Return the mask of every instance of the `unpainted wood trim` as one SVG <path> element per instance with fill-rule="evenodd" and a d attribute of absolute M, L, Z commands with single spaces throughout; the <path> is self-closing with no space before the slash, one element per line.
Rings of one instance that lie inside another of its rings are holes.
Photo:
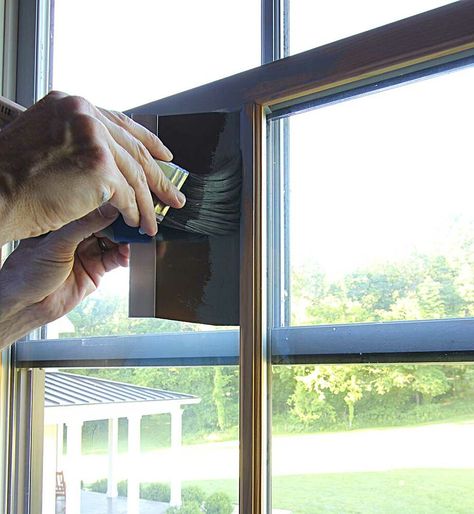
<path fill-rule="evenodd" d="M 243 169 L 241 237 L 241 290 L 240 311 L 241 316 L 240 337 L 240 460 L 239 506 L 240 514 L 262 514 L 266 512 L 264 488 L 265 488 L 265 462 L 263 449 L 265 434 L 263 429 L 265 412 L 263 398 L 265 386 L 264 377 L 263 335 L 264 327 L 263 313 L 262 252 L 262 140 L 263 110 L 261 105 L 251 103 L 244 106 L 241 116 L 241 138 Z"/>
<path fill-rule="evenodd" d="M 29 371 L 31 379 L 31 407 L 30 414 L 33 421 L 30 429 L 29 438 L 30 475 L 28 512 L 32 514 L 36 513 L 41 514 L 43 502 L 43 447 L 44 443 L 45 387 L 45 369 L 33 369 Z"/>
<path fill-rule="evenodd" d="M 152 103 L 132 110 L 136 113 L 149 112 L 151 107 L 161 114 L 173 114 L 238 109 L 244 104 L 254 102 L 265 106 L 286 101 L 365 79 L 474 49 L 474 0 L 463 0 L 396 22 L 259 67 Z"/>

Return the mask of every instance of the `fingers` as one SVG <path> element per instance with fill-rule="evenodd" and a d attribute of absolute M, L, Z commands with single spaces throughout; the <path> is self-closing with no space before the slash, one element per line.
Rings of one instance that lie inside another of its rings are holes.
<path fill-rule="evenodd" d="M 135 204 L 140 214 L 139 223 L 142 231 L 152 236 L 156 234 L 157 230 L 157 226 L 153 200 L 151 194 L 143 168 L 137 162 L 125 149 L 110 139 L 109 143 L 111 152 L 115 160 L 116 165 L 128 183 L 133 189 L 135 197 Z M 138 223 L 129 223 L 137 220 L 124 217 L 125 222 L 131 226 L 137 226 Z M 120 195 L 121 188 L 116 189 Z"/>
<path fill-rule="evenodd" d="M 157 228 L 152 192 L 164 203 L 176 208 L 183 207 L 186 198 L 167 178 L 154 158 L 170 160 L 173 156 L 158 137 L 123 114 L 97 108 L 85 99 L 77 96 L 69 96 L 59 92 L 52 92 L 36 105 L 37 109 L 46 108 L 45 112 L 54 115 L 58 120 L 57 143 L 64 146 L 64 152 L 68 159 L 68 165 L 82 172 L 87 179 L 81 187 L 81 195 L 77 195 L 75 201 L 65 203 L 62 224 L 81 216 L 106 201 L 118 209 L 129 226 L 140 226 L 143 232 L 152 236 L 156 234 Z M 82 175 L 75 173 L 73 180 L 80 180 Z"/>
<path fill-rule="evenodd" d="M 111 224 L 118 216 L 118 210 L 110 204 L 105 205 L 93 211 L 84 217 L 78 220 L 72 222 L 55 232 L 51 233 L 48 237 L 48 245 L 51 245 L 52 249 L 56 246 L 56 249 L 63 249 L 67 251 L 74 251 L 79 244 L 93 234 L 102 230 Z"/>
<path fill-rule="evenodd" d="M 77 258 L 80 262 L 83 270 L 97 289 L 101 279 L 104 274 L 120 266 L 127 267 L 129 262 L 129 245 L 114 243 L 106 239 L 99 239 L 93 235 L 79 244 L 76 252 Z M 102 241 L 108 243 L 99 244 Z"/>
<path fill-rule="evenodd" d="M 114 125 L 123 129 L 130 134 L 144 145 L 154 158 L 166 161 L 171 161 L 173 157 L 171 152 L 156 135 L 151 132 L 141 125 L 136 123 L 130 118 L 122 113 L 113 111 L 109 111 L 105 109 L 98 108 L 98 111 Z"/>
<path fill-rule="evenodd" d="M 149 187 L 161 201 L 175 208 L 179 208 L 183 206 L 185 202 L 185 197 L 168 179 L 164 174 L 159 165 L 153 157 L 164 160 L 170 160 L 172 156 L 157 137 L 146 129 L 120 113 L 112 113 L 99 108 L 100 119 L 105 126 L 116 143 L 127 151 L 130 155 L 143 169 L 146 180 Z"/>
<path fill-rule="evenodd" d="M 141 201 L 141 208 L 148 212 L 147 219 L 154 215 L 153 203 L 147 187 L 143 172 L 139 165 L 130 158 L 125 162 L 123 157 L 127 158 L 127 152 L 119 148 L 104 125 L 91 114 L 80 114 L 75 116 L 71 124 L 74 134 L 75 143 L 78 149 L 76 159 L 81 168 L 89 170 L 94 176 L 95 187 L 98 189 L 94 204 L 89 206 L 87 212 L 101 204 L 108 201 L 120 211 L 129 226 L 138 226 L 140 222 L 140 213 L 137 203 L 137 194 Z M 142 200 L 149 194 L 148 205 Z M 71 102 L 70 98 L 62 100 Z"/>

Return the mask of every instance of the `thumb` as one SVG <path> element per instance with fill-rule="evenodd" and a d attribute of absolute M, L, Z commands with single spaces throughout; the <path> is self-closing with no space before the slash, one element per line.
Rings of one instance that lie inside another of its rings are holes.
<path fill-rule="evenodd" d="M 50 234 L 51 238 L 50 243 L 56 242 L 68 245 L 69 244 L 75 248 L 79 243 L 93 234 L 102 230 L 111 224 L 117 218 L 119 213 L 116 208 L 109 204 L 105 204 L 83 217 L 66 225 L 60 229 Z"/>

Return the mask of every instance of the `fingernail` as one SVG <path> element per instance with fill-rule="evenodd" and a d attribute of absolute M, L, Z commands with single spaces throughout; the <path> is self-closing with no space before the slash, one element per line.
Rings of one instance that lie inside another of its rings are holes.
<path fill-rule="evenodd" d="M 100 206 L 99 210 L 102 215 L 103 216 L 107 218 L 112 218 L 117 216 L 118 212 L 118 210 L 112 205 L 108 203 L 105 203 L 107 204 Z"/>
<path fill-rule="evenodd" d="M 169 161 L 171 161 L 173 159 L 173 155 L 171 151 L 166 147 L 164 147 L 165 153 L 166 156 Z"/>
<path fill-rule="evenodd" d="M 175 195 L 177 202 L 183 207 L 186 202 L 186 198 L 184 194 L 180 191 L 177 191 Z"/>
<path fill-rule="evenodd" d="M 144 235 L 146 234 L 146 231 L 140 227 L 139 230 L 139 234 Z"/>

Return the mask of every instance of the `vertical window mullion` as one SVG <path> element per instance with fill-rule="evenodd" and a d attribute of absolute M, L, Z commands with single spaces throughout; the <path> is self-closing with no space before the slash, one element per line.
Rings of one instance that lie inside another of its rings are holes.
<path fill-rule="evenodd" d="M 287 55 L 285 51 L 287 45 L 286 30 L 285 16 L 287 0 L 262 0 L 261 33 L 262 49 L 261 56 L 262 64 L 266 64 Z"/>
<path fill-rule="evenodd" d="M 272 407 L 271 391 L 272 387 L 271 346 L 271 327 L 289 324 L 289 306 L 288 288 L 289 267 L 287 257 L 288 231 L 282 231 L 282 226 L 287 227 L 286 184 L 288 127 L 288 120 L 283 120 L 277 123 L 268 124 L 266 141 L 261 141 L 262 149 L 266 154 L 260 172 L 269 178 L 263 181 L 264 186 L 261 191 L 263 204 L 268 206 L 262 208 L 263 215 L 262 244 L 263 249 L 261 266 L 268 272 L 262 274 L 269 277 L 268 286 L 262 283 L 262 288 L 266 289 L 266 301 L 261 305 L 266 314 L 262 317 L 267 321 L 262 327 L 260 381 L 259 389 L 262 398 L 261 421 L 261 474 L 262 486 L 258 492 L 262 495 L 260 502 L 262 512 L 272 512 L 271 460 L 272 456 L 271 445 Z M 288 19 L 289 9 L 289 0 L 262 0 L 262 65 L 289 55 Z M 254 173 L 259 173 L 258 169 L 254 168 Z"/>

